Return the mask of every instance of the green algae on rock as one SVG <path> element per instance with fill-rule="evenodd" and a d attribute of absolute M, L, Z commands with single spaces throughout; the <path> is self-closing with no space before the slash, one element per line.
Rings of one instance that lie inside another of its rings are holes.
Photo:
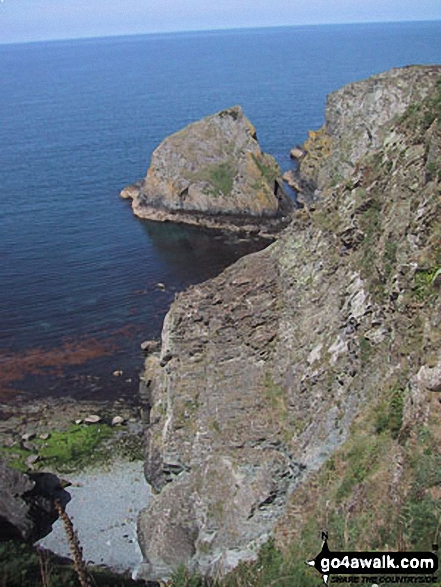
<path fill-rule="evenodd" d="M 146 178 L 120 192 L 123 198 L 131 198 L 133 210 L 137 216 L 154 220 L 180 222 L 236 231 L 267 234 L 279 229 L 289 223 L 292 201 L 284 192 L 280 169 L 273 157 L 262 152 L 258 143 L 255 128 L 245 116 L 240 106 L 235 106 L 196 122 L 166 138 L 153 153 Z"/>

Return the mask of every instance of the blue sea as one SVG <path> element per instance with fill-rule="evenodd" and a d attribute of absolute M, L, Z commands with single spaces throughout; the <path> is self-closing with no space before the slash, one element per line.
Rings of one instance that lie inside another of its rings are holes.
<path fill-rule="evenodd" d="M 290 167 L 289 150 L 306 139 L 307 131 L 322 126 L 326 94 L 345 84 L 397 66 L 441 63 L 441 22 L 308 26 L 136 36 L 6 45 L 0 45 L 0 399 L 13 401 L 51 395 L 101 399 L 136 393 L 137 375 L 142 365 L 141 341 L 159 336 L 163 317 L 177 291 L 212 276 L 252 248 L 199 230 L 140 221 L 132 215 L 130 204 L 117 196 L 122 188 L 145 175 L 152 151 L 167 135 L 204 116 L 239 103 L 256 127 L 262 149 L 275 156 L 284 171 Z M 113 371 L 124 372 L 116 378 Z"/>

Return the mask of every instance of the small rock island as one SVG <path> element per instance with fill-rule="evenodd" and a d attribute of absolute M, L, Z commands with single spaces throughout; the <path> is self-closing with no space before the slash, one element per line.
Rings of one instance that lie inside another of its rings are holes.
<path fill-rule="evenodd" d="M 202 119 L 167 137 L 153 152 L 149 169 L 144 179 L 122 190 L 121 197 L 132 199 L 133 212 L 139 217 L 159 221 L 169 221 L 267 236 L 288 224 L 293 206 L 291 198 L 284 192 L 280 168 L 273 157 L 261 151 L 254 127 L 244 114 L 241 106 L 235 106 Z"/>

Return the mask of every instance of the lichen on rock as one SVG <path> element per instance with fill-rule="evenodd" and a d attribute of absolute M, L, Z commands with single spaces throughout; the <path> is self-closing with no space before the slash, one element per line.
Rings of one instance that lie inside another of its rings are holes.
<path fill-rule="evenodd" d="M 308 195 L 313 196 L 316 189 L 319 194 L 326 186 L 335 185 L 356 172 L 357 162 L 365 155 L 381 147 L 384 138 L 383 127 L 395 117 L 402 115 L 411 104 L 420 102 L 431 92 L 439 76 L 440 68 L 435 66 L 412 66 L 394 69 L 373 76 L 363 81 L 351 83 L 332 93 L 327 97 L 324 127 L 316 131 L 311 131 L 303 147 L 305 154 L 300 160 L 297 180 L 301 187 Z"/>
<path fill-rule="evenodd" d="M 155 220 L 181 222 L 231 230 L 272 232 L 287 224 L 292 208 L 292 201 L 284 192 L 280 169 L 273 157 L 261 151 L 254 127 L 245 116 L 240 106 L 235 106 L 196 122 L 166 138 L 153 153 L 146 178 L 122 191 L 120 196 L 133 199 L 132 207 L 136 216 Z"/>
<path fill-rule="evenodd" d="M 139 533 L 148 577 L 167 577 L 181 564 L 212 576 L 229 570 L 241 561 L 256 558 L 259 547 L 272 534 L 298 538 L 313 514 L 316 524 L 348 519 L 363 506 L 370 460 L 377 459 L 376 465 L 386 480 L 375 496 L 382 500 L 385 524 L 379 515 L 374 522 L 387 534 L 394 506 L 405 518 L 407 494 L 395 486 L 400 474 L 394 455 L 398 454 L 410 484 L 412 478 L 411 467 L 415 438 L 436 412 L 439 366 L 441 300 L 435 280 L 441 266 L 440 181 L 440 91 L 437 85 L 441 68 L 423 67 L 390 72 L 340 91 L 340 121 L 357 104 L 356 128 L 361 127 L 366 112 L 373 140 L 359 151 L 344 151 L 353 123 L 342 124 L 339 137 L 344 161 L 351 154 L 353 165 L 345 166 L 345 177 L 335 183 L 330 172 L 340 166 L 334 138 L 330 144 L 323 142 L 323 131 L 310 137 L 322 143 L 315 170 L 321 175 L 321 199 L 297 212 L 291 223 L 269 247 L 239 260 L 217 277 L 177 295 L 164 322 L 161 350 L 147 357 L 142 390 L 148 409 L 146 475 L 159 493 L 139 518 Z M 322 473 L 334 490 L 321 495 L 316 480 L 331 457 L 336 458 L 343 473 Z M 366 88 L 377 88 L 379 104 L 395 104 L 373 125 L 373 105 L 366 99 Z M 369 517 L 361 517 L 366 535 L 375 533 Z M 415 85 L 410 99 L 406 83 L 412 84 L 421 79 L 421 95 Z M 358 436 L 354 429 L 362 418 L 369 422 Z M 435 441 L 430 448 L 441 459 Z M 344 529 L 342 540 L 349 540 L 349 532 Z M 327 112 L 329 121 L 339 113 Z M 319 510 L 311 500 L 322 503 Z"/>

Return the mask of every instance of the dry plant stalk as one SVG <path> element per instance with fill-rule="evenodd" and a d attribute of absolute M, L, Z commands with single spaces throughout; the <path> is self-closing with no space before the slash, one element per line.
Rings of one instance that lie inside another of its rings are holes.
<path fill-rule="evenodd" d="M 39 558 L 39 562 L 41 578 L 43 587 L 51 587 L 49 573 L 49 567 L 47 554 L 41 549 L 37 547 L 37 551 Z"/>
<path fill-rule="evenodd" d="M 58 512 L 59 516 L 63 523 L 73 558 L 75 571 L 76 571 L 81 587 L 91 587 L 91 585 L 87 574 L 86 567 L 82 554 L 82 548 L 81 548 L 77 533 L 73 527 L 73 523 L 64 509 L 60 501 L 56 500 L 54 504 Z"/>

